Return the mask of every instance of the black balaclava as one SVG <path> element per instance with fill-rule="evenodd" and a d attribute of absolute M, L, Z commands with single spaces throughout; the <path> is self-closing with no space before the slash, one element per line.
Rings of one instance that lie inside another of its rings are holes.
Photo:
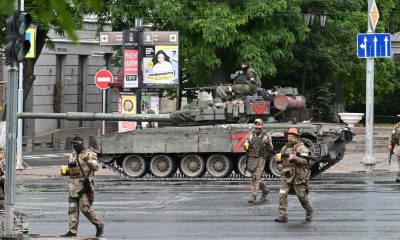
<path fill-rule="evenodd" d="M 249 63 L 242 63 L 241 68 L 242 71 L 245 72 L 249 69 L 249 65 L 250 67 Z"/>
<path fill-rule="evenodd" d="M 72 143 L 72 145 L 74 149 L 77 153 L 79 153 L 85 149 L 83 148 L 85 148 L 83 143 L 83 139 L 80 134 L 76 134 L 73 138 Z"/>

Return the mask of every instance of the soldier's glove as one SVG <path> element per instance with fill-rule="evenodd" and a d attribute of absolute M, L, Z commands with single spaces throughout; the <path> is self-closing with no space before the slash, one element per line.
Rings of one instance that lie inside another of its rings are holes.
<path fill-rule="evenodd" d="M 72 160 L 70 159 L 68 163 L 68 166 L 72 168 L 73 167 L 77 167 L 77 163 L 74 159 Z"/>

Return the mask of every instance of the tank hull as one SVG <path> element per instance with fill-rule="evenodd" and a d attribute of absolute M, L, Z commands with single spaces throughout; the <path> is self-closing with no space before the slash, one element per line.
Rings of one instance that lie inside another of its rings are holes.
<path fill-rule="evenodd" d="M 254 124 L 221 124 L 219 125 L 168 127 L 136 130 L 132 132 L 104 135 L 99 138 L 99 145 L 100 149 L 99 160 L 108 165 L 118 169 L 122 174 L 132 178 L 139 178 L 144 176 L 165 177 L 176 176 L 177 170 L 185 177 L 196 178 L 204 176 L 211 176 L 217 178 L 231 176 L 232 171 L 240 176 L 245 177 L 250 175 L 243 170 L 244 153 L 243 144 L 248 132 Z M 352 140 L 354 134 L 346 125 L 321 123 L 299 123 L 295 124 L 279 123 L 264 124 L 264 130 L 271 133 L 276 153 L 286 142 L 283 132 L 290 127 L 297 127 L 301 137 L 310 150 L 310 155 L 316 160 L 309 162 L 313 177 L 319 174 L 342 159 L 345 152 L 345 144 Z M 279 176 L 279 172 L 269 159 L 273 159 L 272 155 L 267 158 L 266 173 L 273 177 Z"/>

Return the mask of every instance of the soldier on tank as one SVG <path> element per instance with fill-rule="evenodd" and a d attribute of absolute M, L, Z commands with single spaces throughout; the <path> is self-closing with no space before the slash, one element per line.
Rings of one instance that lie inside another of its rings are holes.
<path fill-rule="evenodd" d="M 284 134 L 287 138 L 288 142 L 275 157 L 278 167 L 282 172 L 281 184 L 279 194 L 279 216 L 274 220 L 277 222 L 288 222 L 287 213 L 287 207 L 288 205 L 287 194 L 296 194 L 302 206 L 306 211 L 306 220 L 311 222 L 314 212 L 312 204 L 308 196 L 309 188 L 310 171 L 308 167 L 308 161 L 303 156 L 308 156 L 309 151 L 299 138 L 297 128 L 291 128 Z"/>
<path fill-rule="evenodd" d="M 246 169 L 251 173 L 251 195 L 249 203 L 255 203 L 257 196 L 257 192 L 259 188 L 262 190 L 261 201 L 266 201 L 267 196 L 270 191 L 266 185 L 262 180 L 262 175 L 264 171 L 266 159 L 267 155 L 269 151 L 273 151 L 272 139 L 270 134 L 263 131 L 263 121 L 260 119 L 256 119 L 254 123 L 254 129 L 249 132 L 246 141 L 244 145 L 247 155 Z"/>
<path fill-rule="evenodd" d="M 393 128 L 392 129 L 391 134 L 389 138 L 389 142 L 387 147 L 389 152 L 392 154 L 396 155 L 398 159 L 398 163 L 399 167 L 396 179 L 395 181 L 398 182 L 400 182 L 400 122 L 396 124 L 395 124 Z M 400 117 L 400 115 L 396 115 L 399 117 Z"/>
<path fill-rule="evenodd" d="M 231 79 L 235 80 L 232 86 L 221 86 L 217 88 L 217 92 L 220 98 L 224 100 L 239 99 L 252 95 L 257 93 L 257 91 L 261 86 L 261 82 L 260 78 L 256 72 L 250 67 L 250 63 L 245 62 L 241 64 L 241 70 L 237 71 L 236 73 L 231 75 Z"/>
<path fill-rule="evenodd" d="M 104 229 L 104 225 L 97 216 L 92 208 L 92 204 L 94 199 L 94 184 L 93 179 L 94 171 L 97 171 L 99 166 L 96 153 L 90 149 L 85 147 L 83 143 L 83 139 L 78 133 L 73 137 L 72 144 L 75 151 L 70 155 L 67 171 L 63 167 L 60 174 L 69 176 L 68 186 L 69 190 L 69 195 L 68 199 L 69 205 L 69 209 L 68 213 L 69 217 L 69 231 L 61 236 L 68 237 L 75 237 L 77 233 L 79 221 L 79 211 L 81 211 L 90 222 L 96 226 L 96 237 L 102 236 Z"/>

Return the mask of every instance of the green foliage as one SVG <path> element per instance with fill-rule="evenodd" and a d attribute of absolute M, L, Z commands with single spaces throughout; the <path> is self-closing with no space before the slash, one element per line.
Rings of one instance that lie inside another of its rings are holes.
<path fill-rule="evenodd" d="M 24 10 L 32 15 L 33 21 L 41 30 L 47 32 L 51 29 L 55 30 L 58 34 L 63 35 L 65 31 L 72 40 L 77 41 L 77 36 L 75 32 L 81 25 L 82 19 L 85 14 L 101 11 L 102 7 L 100 0 L 28 0 L 24 0 Z M 16 10 L 21 8 L 15 6 L 15 0 L 0 0 L 0 28 L 5 30 L 5 19 Z M 0 40 L 0 46 L 3 46 L 5 41 L 5 34 L 2 34 Z"/>
<path fill-rule="evenodd" d="M 334 102 L 335 94 L 331 93 L 333 92 L 329 84 L 324 84 L 322 85 L 317 87 L 311 91 L 310 92 L 309 91 L 308 102 L 311 108 L 315 108 L 314 121 L 321 122 L 335 122 L 336 115 L 335 111 Z"/>
<path fill-rule="evenodd" d="M 296 41 L 304 38 L 307 30 L 302 21 L 301 9 L 298 1 L 279 0 L 269 1 L 260 0 L 240 1 L 211 1 L 171 0 L 139 0 L 134 2 L 127 0 L 119 0 L 115 1 L 103 1 L 103 5 L 109 7 L 99 15 L 102 23 L 111 22 L 114 31 L 134 28 L 134 17 L 143 17 L 146 23 L 151 24 L 153 30 L 162 31 L 180 31 L 180 63 L 192 85 L 207 85 L 222 81 L 215 78 L 214 71 L 221 71 L 224 79 L 229 79 L 228 75 L 237 69 L 241 61 L 250 61 L 252 65 L 262 76 L 269 77 L 274 76 L 277 72 L 277 63 L 284 59 L 292 57 L 292 46 Z"/>

